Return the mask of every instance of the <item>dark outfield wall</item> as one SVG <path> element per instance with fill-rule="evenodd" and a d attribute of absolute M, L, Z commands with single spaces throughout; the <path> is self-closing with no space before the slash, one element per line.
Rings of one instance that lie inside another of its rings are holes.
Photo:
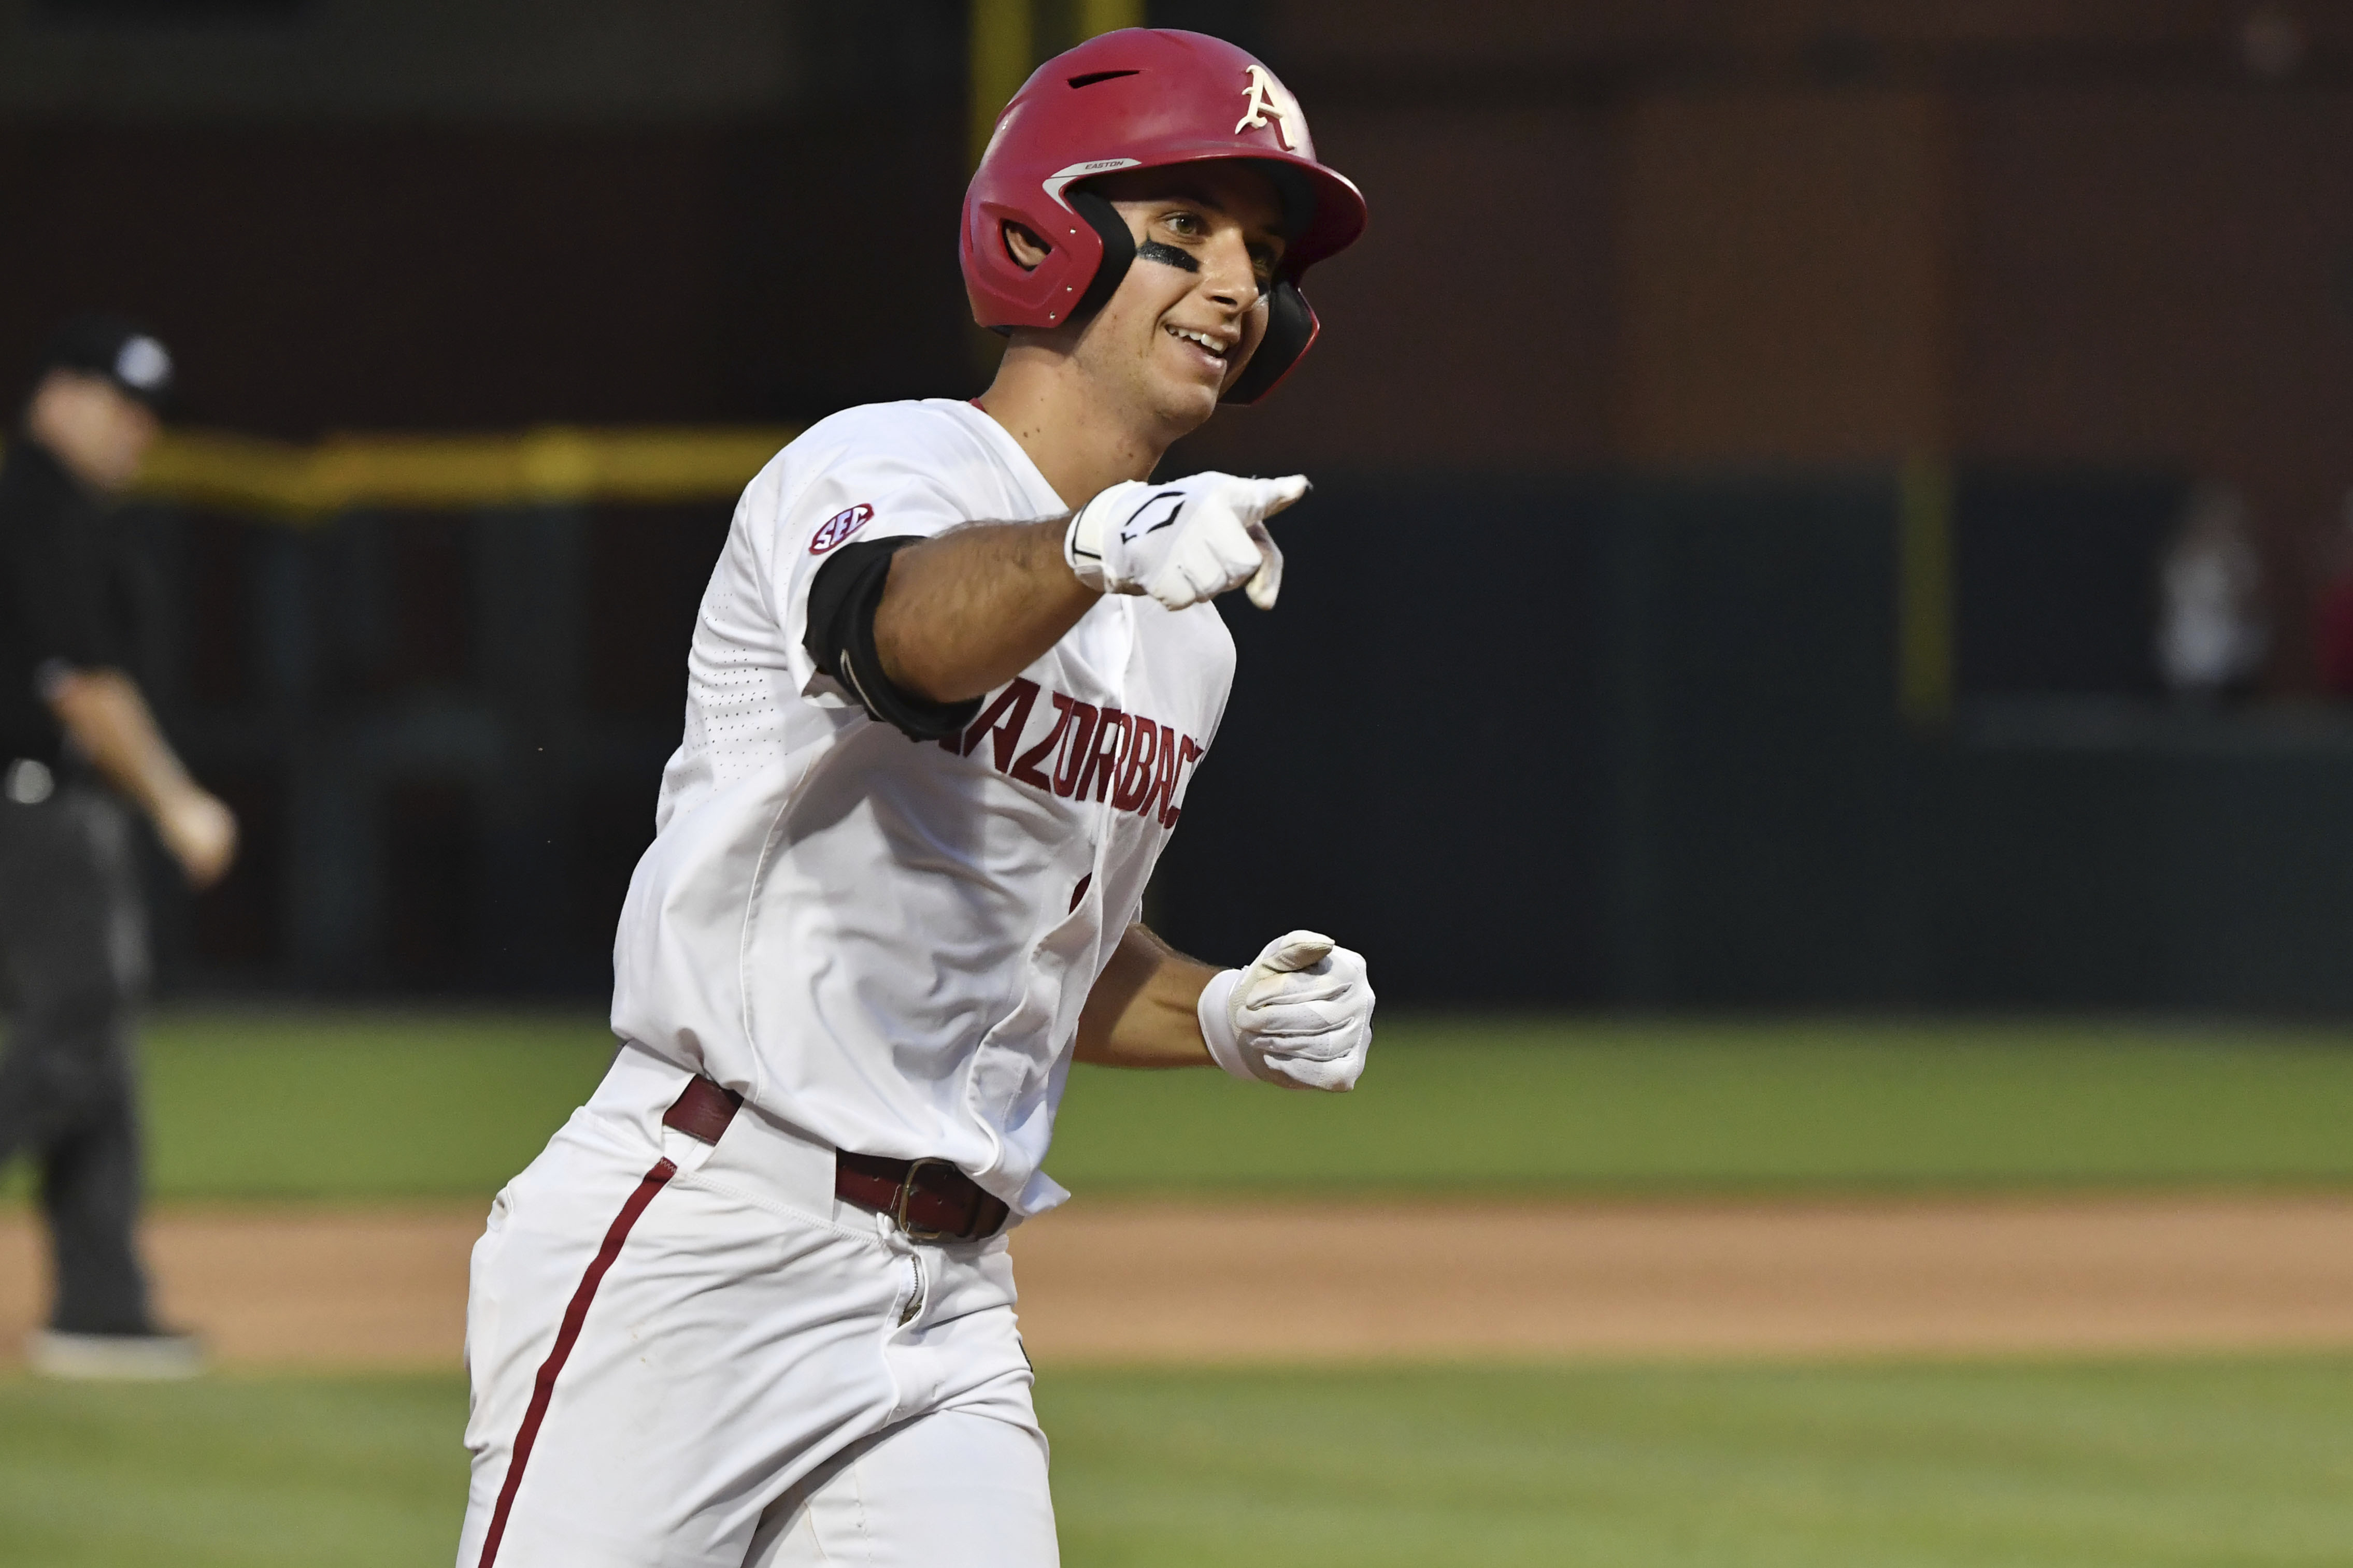
<path fill-rule="evenodd" d="M 1965 480 L 1957 500 L 1959 700 L 1948 723 L 1915 728 L 1896 717 L 1894 489 L 1886 483 L 1472 484 L 1435 480 L 1324 484 L 1283 531 L 1294 567 L 1279 613 L 1229 612 L 1244 657 L 1234 704 L 1157 888 L 1158 916 L 1174 940 L 1233 962 L 1291 924 L 1320 925 L 1371 953 L 1384 996 L 1405 1003 L 1761 1005 L 2172 1006 L 2343 1011 L 2353 997 L 2353 719 L 2324 708 L 2226 713 L 2174 710 L 2153 694 L 2147 661 L 2149 568 L 2179 493 L 2163 479 L 2010 475 Z"/>
<path fill-rule="evenodd" d="M 1899 952 L 1905 748 L 1893 722 L 1893 509 L 1884 485 L 1741 491 L 1535 481 L 1506 487 L 1436 479 L 1323 486 L 1282 531 L 1293 562 L 1282 606 L 1271 616 L 1233 610 L 1244 675 L 1162 881 L 1160 916 L 1176 941 L 1232 957 L 1292 923 L 1319 924 L 1374 954 L 1383 994 L 1401 1001 L 1788 1001 L 1890 996 Z"/>

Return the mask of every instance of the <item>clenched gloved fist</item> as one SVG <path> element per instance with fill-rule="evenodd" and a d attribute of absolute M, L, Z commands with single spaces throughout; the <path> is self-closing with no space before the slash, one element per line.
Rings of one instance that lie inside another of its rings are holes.
<path fill-rule="evenodd" d="M 1263 521 L 1298 500 L 1310 488 L 1303 475 L 1269 480 L 1206 471 L 1164 484 L 1127 481 L 1103 490 L 1074 515 L 1065 537 L 1065 558 L 1082 583 L 1099 591 L 1148 595 L 1170 609 L 1183 609 L 1247 584 L 1250 601 L 1261 609 L 1272 609 L 1280 590 L 1283 560 Z"/>
<path fill-rule="evenodd" d="M 1366 1062 L 1375 1000 L 1362 956 L 1317 933 L 1299 930 L 1271 942 L 1248 969 L 1222 971 L 1206 986 L 1197 1007 L 1202 1031 L 1214 1059 L 1232 1076 L 1300 1089 L 1343 1091 L 1353 1089 Z"/>

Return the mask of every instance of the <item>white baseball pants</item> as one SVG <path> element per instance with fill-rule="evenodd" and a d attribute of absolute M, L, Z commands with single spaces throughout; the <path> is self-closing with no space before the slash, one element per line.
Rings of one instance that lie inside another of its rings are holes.
<path fill-rule="evenodd" d="M 779 1568 L 817 1563 L 901 1568 L 1051 1568 L 1058 1563 L 1043 1438 L 1031 1410 L 1031 1375 L 1017 1333 L 1007 1242 L 913 1244 L 888 1219 L 833 1198 L 833 1151 L 745 1105 L 713 1148 L 659 1123 L 689 1075 L 633 1047 L 625 1047 L 596 1093 L 498 1198 L 473 1257 L 466 1350 L 473 1396 L 467 1433 L 473 1473 L 458 1568 Z"/>

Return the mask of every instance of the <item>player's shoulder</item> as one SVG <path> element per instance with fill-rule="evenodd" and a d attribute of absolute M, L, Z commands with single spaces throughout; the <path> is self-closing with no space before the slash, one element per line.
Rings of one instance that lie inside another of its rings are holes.
<path fill-rule="evenodd" d="M 854 468 L 882 475 L 895 472 L 910 477 L 947 477 L 970 465 L 987 461 L 991 455 L 982 423 L 988 417 L 965 401 L 945 399 L 926 399 L 862 405 L 839 411 L 814 423 L 779 454 L 779 458 L 807 474 Z"/>
<path fill-rule="evenodd" d="M 873 533 L 928 532 L 976 518 L 1045 515 L 1058 509 L 1023 472 L 1035 472 L 992 417 L 967 402 L 933 399 L 863 405 L 841 411 L 812 425 L 776 457 L 746 490 L 744 518 L 750 527 L 794 538 L 813 529 L 836 541 L 874 521 Z"/>
<path fill-rule="evenodd" d="M 989 416 L 967 404 L 941 399 L 860 405 L 817 421 L 778 453 L 746 488 L 734 529 L 758 552 L 808 544 L 810 554 L 822 554 L 853 534 L 934 533 L 976 517 L 1006 516 L 1035 509 L 1022 505 L 1004 455 L 992 449 Z"/>

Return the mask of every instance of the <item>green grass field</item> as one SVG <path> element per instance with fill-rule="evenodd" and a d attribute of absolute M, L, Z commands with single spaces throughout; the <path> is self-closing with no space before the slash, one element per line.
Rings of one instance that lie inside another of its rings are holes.
<path fill-rule="evenodd" d="M 2353 1035 L 2339 1032 L 2050 1024 L 1434 1022 L 1387 1020 L 1363 1087 L 1345 1098 L 1269 1092 L 1209 1073 L 1132 1074 L 1081 1068 L 1074 1076 L 1050 1169 L 1080 1193 L 1378 1189 L 1404 1194 L 2348 1184 L 2353 1175 Z M 581 1016 L 259 1012 L 167 1014 L 147 1034 L 153 1187 L 160 1197 L 359 1200 L 489 1194 L 524 1163 L 596 1082 L 613 1047 L 598 1019 Z"/>
<path fill-rule="evenodd" d="M 1410 1369 L 1304 1373 L 1050 1373 L 1039 1401 L 1056 1444 L 1055 1489 L 1069 1568 L 2317 1568 L 2353 1557 L 2353 1361 L 2281 1360 L 2225 1363 L 1810 1368 Z M 464 1492 L 462 1383 L 446 1378 L 223 1381 L 192 1385 L 106 1390 L 0 1381 L 0 1563 L 44 1568 L 379 1568 L 449 1563 Z"/>
<path fill-rule="evenodd" d="M 2065 1363 L 1378 1368 L 1308 1372 L 1046 1371 L 1039 1398 L 1057 1446 L 1056 1494 L 1071 1568 L 1604 1565 L 1608 1568 L 2228 1568 L 2353 1563 L 2353 1358 Z M 1364 1089 L 1346 1099 L 1282 1095 L 1202 1074 L 1076 1076 L 1051 1168 L 1081 1193 L 1279 1193 L 1345 1187 L 1413 1194 L 2342 1186 L 2353 1176 L 2353 1035 L 2282 1029 L 2044 1024 L 1387 1022 Z M 217 1379 L 181 1387 L 90 1389 L 0 1378 L 0 1568 L 447 1563 L 463 1497 L 463 1387 L 458 1378 Z M 164 1199 L 364 1202 L 484 1196 L 522 1164 L 595 1081 L 611 1047 L 593 1017 L 259 1011 L 170 1014 L 147 1043 L 155 1186 Z"/>

